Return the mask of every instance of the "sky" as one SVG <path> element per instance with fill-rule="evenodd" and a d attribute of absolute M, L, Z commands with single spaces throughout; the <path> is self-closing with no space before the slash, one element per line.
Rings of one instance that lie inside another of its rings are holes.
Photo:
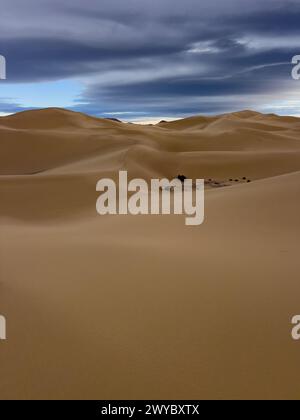
<path fill-rule="evenodd" d="M 284 115 L 300 115 L 300 82 L 291 79 L 292 57 L 300 54 L 300 0 L 101 0 L 1 0 L 0 29 L 0 54 L 6 58 L 7 80 L 0 80 L 0 116 L 28 109 L 51 107 L 62 107 L 98 116 L 141 122 L 178 118 L 198 114 L 217 114 L 247 109 Z"/>

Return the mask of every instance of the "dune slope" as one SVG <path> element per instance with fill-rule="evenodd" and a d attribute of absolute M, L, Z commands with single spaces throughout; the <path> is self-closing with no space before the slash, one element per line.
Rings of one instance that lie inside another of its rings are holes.
<path fill-rule="evenodd" d="M 6 316 L 8 325 L 8 340 L 0 343 L 1 365 L 0 398 L 136 399 L 298 398 L 299 345 L 291 339 L 291 318 L 299 312 L 299 263 L 300 161 L 299 120 L 246 112 L 210 118 L 199 117 L 152 127 L 144 127 L 94 119 L 60 110 L 48 110 L 0 119 L 0 151 L 6 151 L 5 159 L 0 155 L 0 225 L 0 313 Z M 200 227 L 185 227 L 183 216 L 97 216 L 95 212 L 95 183 L 102 175 L 116 178 L 119 169 L 127 169 L 132 177 L 175 176 L 180 172 L 195 177 L 213 177 L 220 180 L 235 177 L 249 176 L 255 181 L 206 191 L 206 222 Z M 28 153 L 16 157 L 17 144 Z"/>

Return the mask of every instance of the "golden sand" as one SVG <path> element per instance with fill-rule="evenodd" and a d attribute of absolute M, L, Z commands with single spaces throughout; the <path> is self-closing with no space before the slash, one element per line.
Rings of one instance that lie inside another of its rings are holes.
<path fill-rule="evenodd" d="M 0 311 L 7 319 L 7 341 L 0 341 L 0 398 L 66 399 L 152 399 L 299 398 L 299 344 L 291 339 L 291 318 L 300 312 L 299 249 L 300 207 L 300 119 L 257 114 L 249 111 L 214 117 L 196 117 L 155 126 L 144 126 L 118 123 L 57 109 L 20 113 L 0 120 Z M 212 179 L 232 186 L 206 190 L 206 222 L 200 227 L 186 227 L 181 216 L 98 216 L 95 209 L 97 181 L 103 176 L 117 179 L 119 170 L 127 170 L 132 177 L 153 178 L 166 177 L 171 179 L 181 173 L 191 178 Z"/>

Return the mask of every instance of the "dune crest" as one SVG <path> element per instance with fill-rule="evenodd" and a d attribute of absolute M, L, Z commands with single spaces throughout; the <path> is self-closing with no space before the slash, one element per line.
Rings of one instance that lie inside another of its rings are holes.
<path fill-rule="evenodd" d="M 0 125 L 16 129 L 37 130 L 65 129 L 78 128 L 96 128 L 105 125 L 111 126 L 114 122 L 113 120 L 103 119 L 92 117 L 82 113 L 59 108 L 48 108 L 47 109 L 31 110 L 22 112 L 4 117 L 0 117 Z"/>
<path fill-rule="evenodd" d="M 132 125 L 99 118 L 90 117 L 80 113 L 59 109 L 45 109 L 47 110 L 28 111 L 10 116 L 0 118 L 0 175 L 25 175 L 50 171 L 58 173 L 72 172 L 72 162 L 76 173 L 78 165 L 89 172 L 98 168 L 101 173 L 102 165 L 95 162 L 105 160 L 107 168 L 110 159 L 114 162 L 114 157 L 123 153 L 123 159 L 120 155 L 119 168 L 135 166 L 134 173 L 138 172 L 137 163 L 141 168 L 141 176 L 147 171 L 159 175 L 170 177 L 184 171 L 190 177 L 225 178 L 238 177 L 243 175 L 258 179 L 290 172 L 288 165 L 292 171 L 300 170 L 300 140 L 300 119 L 284 117 L 272 117 L 254 112 L 248 111 L 211 117 L 194 117 L 153 126 Z M 94 163 L 89 169 L 89 161 Z M 260 163 L 266 159 L 266 164 Z M 248 173 L 244 173 L 244 166 Z"/>

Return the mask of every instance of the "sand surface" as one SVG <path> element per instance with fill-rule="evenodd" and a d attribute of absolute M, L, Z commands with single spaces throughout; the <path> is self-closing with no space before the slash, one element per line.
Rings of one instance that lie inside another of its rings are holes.
<path fill-rule="evenodd" d="M 300 343 L 291 340 L 291 317 L 300 313 L 299 248 L 300 208 L 300 119 L 260 114 L 248 111 L 216 117 L 196 117 L 155 126 L 143 126 L 118 123 L 57 109 L 28 112 L 0 119 L 0 313 L 7 318 L 8 340 L 0 342 L 0 398 L 66 399 L 152 399 L 299 398 Z M 206 189 L 206 222 L 200 227 L 185 227 L 183 216 L 98 216 L 95 210 L 97 181 L 105 175 L 117 179 L 119 170 L 127 170 L 132 177 L 174 177 L 181 172 L 191 178 L 203 178 L 226 183 L 227 187 Z"/>

